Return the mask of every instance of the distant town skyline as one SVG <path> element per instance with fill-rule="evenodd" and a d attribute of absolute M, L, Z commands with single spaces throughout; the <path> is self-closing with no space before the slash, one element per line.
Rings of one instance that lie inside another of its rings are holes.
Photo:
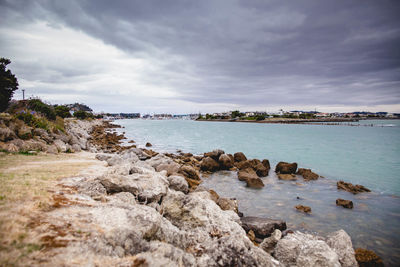
<path fill-rule="evenodd" d="M 279 110 L 317 110 L 323 112 L 343 112 L 366 111 L 400 112 L 400 11 L 400 2 L 395 0 L 371 1 L 267 1 L 180 1 L 99 1 L 0 0 L 0 57 L 7 57 L 13 62 L 8 66 L 18 78 L 20 89 L 15 94 L 14 99 L 22 99 L 22 88 L 27 96 L 36 96 L 54 104 L 85 103 L 97 112 L 123 112 L 187 114 L 220 112 L 233 110 L 273 112 Z"/>

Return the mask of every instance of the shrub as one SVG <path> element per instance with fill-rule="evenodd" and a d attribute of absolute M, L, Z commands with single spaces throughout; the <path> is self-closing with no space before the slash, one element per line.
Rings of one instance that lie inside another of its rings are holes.
<path fill-rule="evenodd" d="M 37 117 L 32 114 L 33 113 L 25 112 L 21 112 L 16 115 L 16 118 L 23 121 L 24 122 L 29 126 L 37 128 L 41 128 L 47 130 L 49 130 L 49 122 L 44 118 Z"/>
<path fill-rule="evenodd" d="M 74 112 L 73 116 L 79 119 L 83 119 L 82 120 L 84 119 L 93 118 L 93 114 L 85 111 L 79 110 L 81 111 L 78 111 Z"/>
<path fill-rule="evenodd" d="M 56 118 L 56 113 L 53 107 L 50 105 L 44 103 L 39 99 L 30 99 L 28 103 L 28 107 L 32 110 L 42 113 L 47 118 L 50 120 L 55 120 Z"/>
<path fill-rule="evenodd" d="M 70 108 L 64 105 L 58 105 L 60 106 L 55 106 L 55 111 L 56 115 L 62 118 L 67 118 L 71 117 L 70 110 Z"/>

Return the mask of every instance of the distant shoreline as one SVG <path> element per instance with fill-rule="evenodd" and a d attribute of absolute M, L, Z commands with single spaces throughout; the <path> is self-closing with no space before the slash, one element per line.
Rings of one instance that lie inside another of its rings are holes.
<path fill-rule="evenodd" d="M 331 123 L 338 122 L 357 122 L 361 119 L 347 118 L 323 119 L 295 119 L 269 118 L 271 119 L 259 120 L 261 121 L 253 120 L 246 120 L 224 119 L 209 119 L 211 120 L 203 119 L 198 119 L 195 121 L 201 121 L 222 122 L 234 122 L 253 123 L 265 123 L 286 124 L 299 124 L 317 122 L 315 123 L 333 122 Z"/>

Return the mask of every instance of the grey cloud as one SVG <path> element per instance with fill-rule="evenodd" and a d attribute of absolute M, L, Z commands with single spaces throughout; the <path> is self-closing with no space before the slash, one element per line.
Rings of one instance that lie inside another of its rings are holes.
<path fill-rule="evenodd" d="M 118 48 L 135 58 L 152 58 L 163 63 L 164 68 L 141 78 L 149 83 L 167 85 L 175 89 L 180 99 L 197 103 L 222 103 L 242 105 L 296 104 L 359 105 L 400 104 L 400 19 L 400 3 L 396 1 L 255 1 L 171 1 L 27 1 L 6 1 L 2 0 L 2 25 L 7 20 L 8 25 L 26 23 L 43 19 L 55 27 L 63 25 L 77 29 Z M 48 75 L 48 82 L 61 82 L 79 73 L 70 66 L 51 66 L 57 75 Z M 174 60 L 177 56 L 182 62 Z"/>

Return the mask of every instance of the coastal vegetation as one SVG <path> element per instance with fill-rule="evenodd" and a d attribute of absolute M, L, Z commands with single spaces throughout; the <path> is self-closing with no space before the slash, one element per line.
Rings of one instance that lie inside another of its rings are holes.
<path fill-rule="evenodd" d="M 14 93 L 18 88 L 18 82 L 16 77 L 7 67 L 11 62 L 8 58 L 2 58 L 4 57 L 0 58 L 0 112 L 4 111 L 7 107 Z"/>

